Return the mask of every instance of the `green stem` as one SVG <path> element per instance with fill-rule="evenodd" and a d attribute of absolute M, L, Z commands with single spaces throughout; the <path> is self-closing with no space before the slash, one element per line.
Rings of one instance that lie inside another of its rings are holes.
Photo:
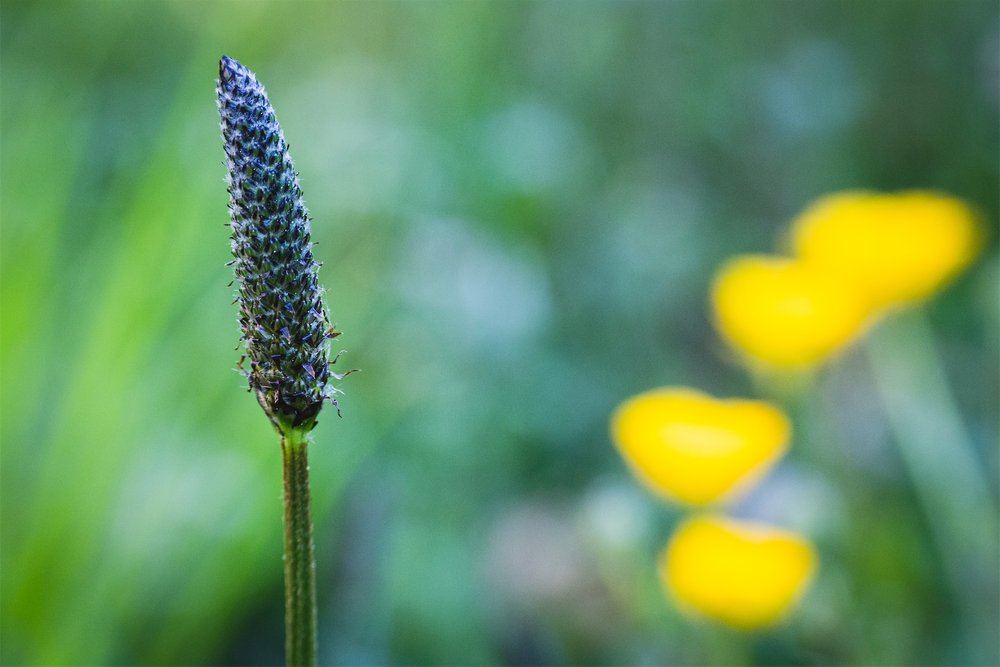
<path fill-rule="evenodd" d="M 288 667 L 307 667 L 316 665 L 317 645 L 316 637 L 315 564 L 311 517 L 307 451 L 308 439 L 305 433 L 291 430 L 282 440 L 284 476 L 284 547 L 286 618 L 286 660 Z"/>
<path fill-rule="evenodd" d="M 950 387 L 925 314 L 917 310 L 886 319 L 870 336 L 867 345 L 868 357 L 884 406 L 887 419 L 926 516 L 947 577 L 963 609 L 965 631 L 990 637 L 996 628 L 989 629 L 992 601 L 979 582 L 992 580 L 997 556 L 997 509 L 974 446 L 969 437 Z"/>

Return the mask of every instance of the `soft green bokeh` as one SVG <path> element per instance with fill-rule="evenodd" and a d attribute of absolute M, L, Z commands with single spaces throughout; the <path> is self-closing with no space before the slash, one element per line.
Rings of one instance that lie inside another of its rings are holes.
<path fill-rule="evenodd" d="M 214 94 L 218 58 L 225 53 L 249 65 L 266 85 L 299 168 L 333 319 L 343 331 L 343 367 L 364 369 L 343 382 L 342 419 L 323 413 L 311 453 L 318 562 L 322 661 L 349 664 L 997 663 L 997 417 L 998 11 L 995 1 L 917 2 L 142 2 L 3 3 L 0 21 L 0 256 L 2 260 L 0 660 L 4 664 L 275 664 L 282 659 L 280 453 L 274 434 L 235 367 L 238 332 L 231 291 L 223 158 Z M 653 561 L 680 513 L 644 492 L 630 477 L 607 439 L 607 416 L 624 397 L 662 384 L 687 384 L 718 395 L 761 395 L 710 328 L 706 295 L 712 271 L 730 254 L 770 250 L 789 220 L 815 196 L 846 187 L 944 189 L 981 207 L 993 233 L 983 257 L 920 314 L 899 319 L 822 372 L 793 410 L 797 433 L 790 457 L 735 511 L 803 530 L 820 545 L 822 573 L 798 613 L 784 627 L 748 637 L 682 617 L 657 588 Z M 941 434 L 942 466 L 909 466 L 885 396 Z"/>

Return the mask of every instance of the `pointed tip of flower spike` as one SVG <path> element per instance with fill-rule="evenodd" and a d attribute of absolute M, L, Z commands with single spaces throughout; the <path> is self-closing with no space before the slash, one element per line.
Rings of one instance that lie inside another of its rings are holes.
<path fill-rule="evenodd" d="M 246 68 L 236 60 L 224 55 L 220 58 L 219 67 L 219 77 L 223 80 L 227 80 L 233 77 L 237 72 L 246 71 Z"/>

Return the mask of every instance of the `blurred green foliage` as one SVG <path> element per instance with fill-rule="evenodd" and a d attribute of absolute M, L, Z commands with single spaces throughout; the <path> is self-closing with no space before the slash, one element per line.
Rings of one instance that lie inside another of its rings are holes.
<path fill-rule="evenodd" d="M 719 395 L 754 395 L 751 380 L 722 347 L 707 318 L 707 285 L 718 262 L 734 253 L 770 250 L 775 233 L 814 196 L 846 187 L 936 187 L 980 206 L 995 233 L 984 256 L 926 310 L 933 338 L 917 352 L 936 357 L 994 507 L 966 507 L 964 528 L 992 535 L 997 489 L 998 12 L 996 2 L 886 2 L 120 2 L 3 3 L 0 25 L 2 258 L 0 660 L 5 664 L 274 664 L 282 651 L 280 455 L 274 434 L 235 368 L 238 330 L 231 298 L 225 185 L 213 83 L 220 54 L 239 58 L 265 82 L 301 174 L 333 318 L 343 331 L 344 365 L 364 369 L 343 382 L 343 419 L 324 413 L 312 449 L 322 661 L 351 664 L 998 663 L 996 543 L 974 552 L 939 543 L 916 480 L 904 466 L 866 354 L 857 348 L 820 374 L 797 418 L 792 454 L 737 511 L 809 532 L 821 547 L 821 575 L 797 615 L 777 630 L 746 637 L 691 620 L 676 611 L 655 582 L 653 562 L 679 514 L 635 486 L 607 440 L 607 415 L 627 395 L 663 384 L 688 384 Z M 937 415 L 934 396 L 895 374 L 921 414 Z M 907 329 L 886 327 L 873 354 L 892 352 Z"/>

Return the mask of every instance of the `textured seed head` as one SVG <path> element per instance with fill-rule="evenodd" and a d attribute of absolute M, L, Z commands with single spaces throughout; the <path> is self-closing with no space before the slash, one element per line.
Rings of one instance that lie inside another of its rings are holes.
<path fill-rule="evenodd" d="M 292 428 L 311 429 L 325 400 L 332 400 L 329 382 L 331 375 L 328 340 L 337 335 L 330 324 L 317 277 L 318 264 L 313 260 L 310 221 L 287 145 L 265 91 L 252 72 L 238 62 L 225 56 L 220 60 L 217 94 L 227 164 L 231 239 L 240 311 L 240 323 L 250 365 L 245 371 L 250 388 L 279 432 Z"/>

